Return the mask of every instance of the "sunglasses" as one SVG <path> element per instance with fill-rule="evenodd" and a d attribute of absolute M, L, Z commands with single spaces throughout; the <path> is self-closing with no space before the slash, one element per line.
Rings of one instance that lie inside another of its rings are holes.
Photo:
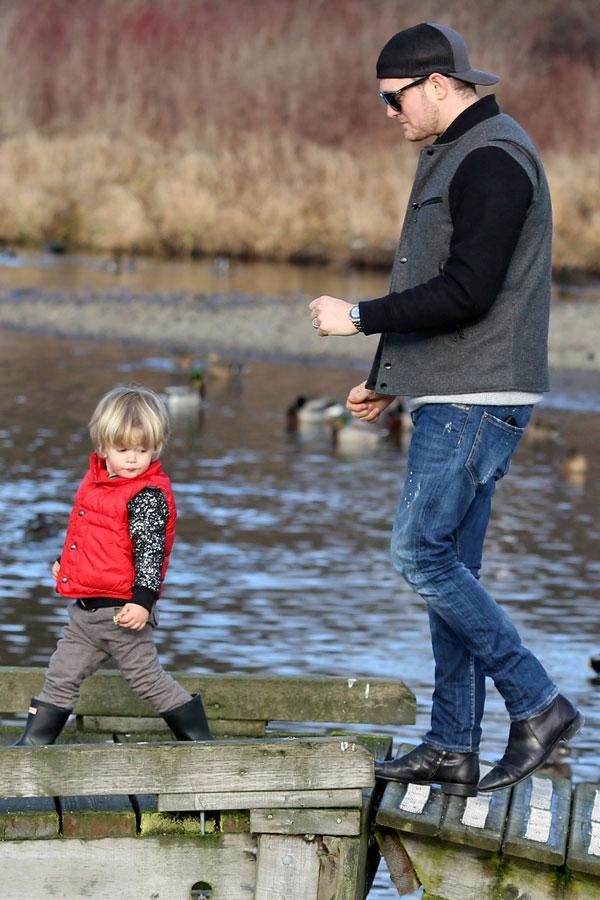
<path fill-rule="evenodd" d="M 399 90 L 390 92 L 384 92 L 380 91 L 379 95 L 386 105 L 397 112 L 402 112 L 402 96 L 405 91 L 426 81 L 430 77 L 427 75 L 417 79 Z"/>

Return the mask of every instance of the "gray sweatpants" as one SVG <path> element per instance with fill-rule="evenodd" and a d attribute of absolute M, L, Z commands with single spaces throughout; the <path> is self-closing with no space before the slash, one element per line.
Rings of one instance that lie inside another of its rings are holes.
<path fill-rule="evenodd" d="M 115 660 L 122 675 L 136 694 L 152 703 L 159 714 L 167 712 L 191 700 L 191 695 L 161 668 L 153 638 L 153 628 L 148 623 L 141 631 L 133 631 L 114 624 L 113 617 L 120 608 L 108 607 L 90 611 L 82 609 L 74 601 L 69 608 L 69 621 L 50 661 L 43 689 L 37 698 L 63 708 L 73 709 L 79 700 L 80 688 L 84 679 L 95 672 L 110 656 Z"/>

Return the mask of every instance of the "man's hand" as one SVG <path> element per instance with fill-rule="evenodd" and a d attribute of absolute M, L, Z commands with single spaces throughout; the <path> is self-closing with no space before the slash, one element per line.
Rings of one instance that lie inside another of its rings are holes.
<path fill-rule="evenodd" d="M 346 407 L 351 414 L 355 417 L 370 422 L 374 422 L 378 420 L 383 410 L 387 408 L 393 401 L 396 397 L 387 395 L 382 395 L 366 388 L 366 381 L 352 388 L 347 396 Z"/>
<path fill-rule="evenodd" d="M 349 317 L 349 311 L 355 304 L 339 298 L 323 295 L 313 300 L 309 305 L 310 312 L 313 326 L 320 336 L 346 336 L 359 333 Z"/>
<path fill-rule="evenodd" d="M 136 631 L 143 629 L 147 622 L 149 617 L 149 612 L 143 607 L 138 604 L 132 603 L 127 603 L 122 608 L 118 614 L 114 618 L 115 624 Z"/>
<path fill-rule="evenodd" d="M 53 563 L 51 572 L 52 572 L 53 579 L 58 580 L 60 568 L 60 564 L 58 560 L 57 560 Z"/>

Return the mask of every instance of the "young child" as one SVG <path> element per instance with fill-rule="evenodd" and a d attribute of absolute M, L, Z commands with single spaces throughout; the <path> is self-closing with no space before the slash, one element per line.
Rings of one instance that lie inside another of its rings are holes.
<path fill-rule="evenodd" d="M 158 460 L 169 431 L 168 413 L 159 396 L 144 387 L 116 387 L 100 399 L 89 424 L 90 435 L 96 451 L 91 455 L 89 469 L 77 491 L 61 556 L 52 567 L 58 593 L 71 599 L 69 621 L 51 659 L 41 694 L 32 700 L 26 727 L 16 745 L 42 745 L 54 743 L 78 700 L 81 683 L 112 656 L 132 689 L 142 698 L 150 701 L 172 730 L 178 740 L 212 740 L 200 695 L 192 696 L 161 668 L 153 638 L 154 610 L 166 572 L 175 534 L 176 509 L 170 482 Z"/>

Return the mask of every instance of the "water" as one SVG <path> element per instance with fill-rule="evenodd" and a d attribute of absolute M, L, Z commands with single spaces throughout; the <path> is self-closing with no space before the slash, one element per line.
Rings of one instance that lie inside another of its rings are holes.
<path fill-rule="evenodd" d="M 405 588 L 387 560 L 389 529 L 404 473 L 405 451 L 386 446 L 346 459 L 336 453 L 325 430 L 291 435 L 285 429 L 284 410 L 298 394 L 343 396 L 361 377 L 357 371 L 254 362 L 238 381 L 209 383 L 208 401 L 201 413 L 177 418 L 163 464 L 173 478 L 179 511 L 178 533 L 161 612 L 158 646 L 166 667 L 199 671 L 403 677 L 418 698 L 417 725 L 390 730 L 396 737 L 417 742 L 427 725 L 433 670 L 426 616 L 420 599 Z M 600 651 L 597 604 L 600 596 L 599 523 L 600 404 L 593 377 L 556 376 L 555 391 L 536 414 L 536 420 L 557 430 L 558 439 L 542 434 L 536 443 L 519 446 L 509 477 L 499 485 L 484 560 L 483 581 L 506 607 L 528 643 L 567 694 L 582 707 L 588 723 L 558 767 L 576 781 L 599 781 L 600 687 L 593 683 L 587 659 Z M 0 331 L 0 507 L 4 524 L 0 555 L 0 665 L 46 665 L 65 620 L 64 605 L 53 592 L 49 569 L 60 548 L 73 493 L 85 469 L 89 449 L 85 424 L 99 395 L 120 380 L 137 380 L 157 389 L 184 380 L 176 358 L 157 348 L 80 341 Z M 494 758 L 503 750 L 508 724 L 501 699 L 490 683 L 484 725 L 483 757 Z M 575 484 L 561 476 L 560 464 L 570 446 L 584 453 L 590 466 L 585 483 Z M 371 895 L 378 900 L 396 897 L 383 868 Z M 42 536 L 31 531 L 38 514 L 45 514 L 56 525 L 56 533 Z"/>

